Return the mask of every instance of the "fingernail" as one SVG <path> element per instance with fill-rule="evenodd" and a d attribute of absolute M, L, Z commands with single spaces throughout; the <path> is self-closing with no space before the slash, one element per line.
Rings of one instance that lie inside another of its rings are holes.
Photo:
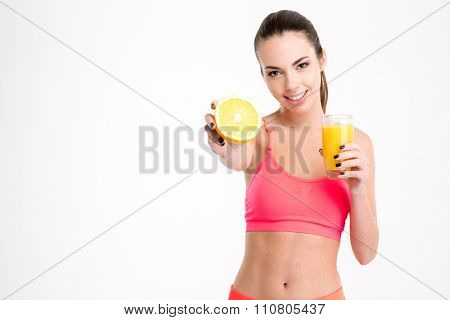
<path fill-rule="evenodd" d="M 340 167 L 341 165 L 341 163 L 337 163 L 336 166 L 336 167 Z"/>
<path fill-rule="evenodd" d="M 219 136 L 218 141 L 222 146 L 224 143 L 224 139 L 221 137 L 220 138 Z"/>
<path fill-rule="evenodd" d="M 343 175 L 345 174 L 345 172 L 341 172 L 338 174 Z"/>
<path fill-rule="evenodd" d="M 346 146 L 344 145 L 342 145 L 338 148 L 342 149 Z"/>
<path fill-rule="evenodd" d="M 336 155 L 334 155 L 334 159 L 336 159 L 340 156 L 338 154 Z"/>
<path fill-rule="evenodd" d="M 214 123 L 212 122 L 209 124 L 211 128 L 212 130 L 214 127 Z"/>

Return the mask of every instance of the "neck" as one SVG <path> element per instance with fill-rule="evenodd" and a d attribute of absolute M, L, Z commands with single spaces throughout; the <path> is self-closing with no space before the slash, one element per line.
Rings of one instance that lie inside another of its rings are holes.
<path fill-rule="evenodd" d="M 318 128 L 322 126 L 322 116 L 324 116 L 324 112 L 323 112 L 320 100 L 316 103 L 315 103 L 308 112 L 302 113 L 293 112 L 290 110 L 281 106 L 279 110 L 280 116 L 280 120 L 289 125 L 293 126 L 297 128 L 302 128 L 307 126 L 314 128 Z"/>

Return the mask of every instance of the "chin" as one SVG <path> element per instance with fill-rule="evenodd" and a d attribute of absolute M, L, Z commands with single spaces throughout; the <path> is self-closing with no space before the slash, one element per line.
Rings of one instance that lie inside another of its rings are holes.
<path fill-rule="evenodd" d="M 292 105 L 288 102 L 283 99 L 282 102 L 280 102 L 284 109 L 288 110 L 293 113 L 304 114 L 302 113 L 309 112 L 310 108 L 310 103 L 307 102 L 303 104 L 295 106 Z"/>
<path fill-rule="evenodd" d="M 291 112 L 297 114 L 306 114 L 310 112 L 310 108 L 306 108 L 304 107 L 302 108 L 293 108 L 287 109 Z"/>

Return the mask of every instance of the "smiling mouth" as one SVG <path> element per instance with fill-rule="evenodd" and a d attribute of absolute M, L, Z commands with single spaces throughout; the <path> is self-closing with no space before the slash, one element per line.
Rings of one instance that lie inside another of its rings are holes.
<path fill-rule="evenodd" d="M 308 91 L 307 89 L 303 94 L 300 94 L 295 96 L 289 97 L 285 96 L 285 98 L 289 99 L 291 101 L 297 101 L 301 99 L 305 96 Z"/>

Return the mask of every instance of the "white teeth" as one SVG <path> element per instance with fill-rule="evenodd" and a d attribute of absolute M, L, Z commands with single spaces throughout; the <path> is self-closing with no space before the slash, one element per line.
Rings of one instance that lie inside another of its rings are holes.
<path fill-rule="evenodd" d="M 306 95 L 306 90 L 303 94 L 292 97 L 286 97 L 289 99 L 293 101 L 295 101 L 299 100 L 304 97 L 305 93 Z"/>

